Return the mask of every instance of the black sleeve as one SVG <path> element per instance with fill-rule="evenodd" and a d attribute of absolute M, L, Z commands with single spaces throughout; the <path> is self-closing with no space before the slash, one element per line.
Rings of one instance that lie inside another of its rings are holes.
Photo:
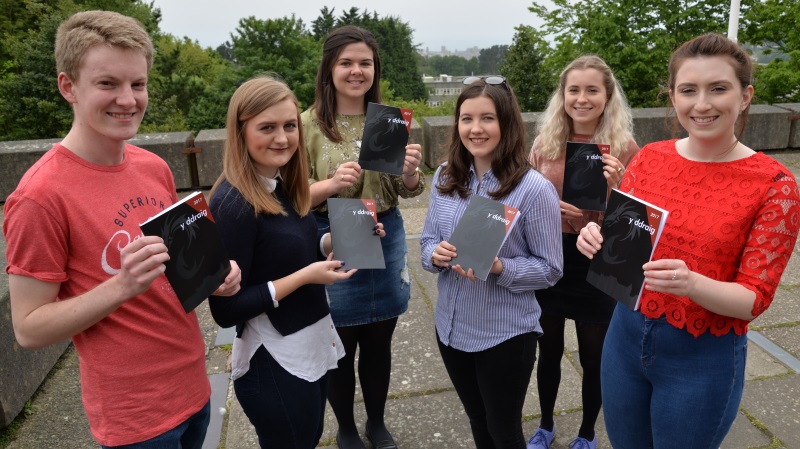
<path fill-rule="evenodd" d="M 231 259 L 237 262 L 241 271 L 241 289 L 237 294 L 229 297 L 209 297 L 209 305 L 213 318 L 223 328 L 231 327 L 255 317 L 274 308 L 267 281 L 253 286 L 249 282 L 253 266 L 254 250 L 258 236 L 258 218 L 251 207 L 238 193 L 234 188 L 227 191 L 218 190 L 210 204 L 212 215 L 218 226 L 225 247 Z"/>

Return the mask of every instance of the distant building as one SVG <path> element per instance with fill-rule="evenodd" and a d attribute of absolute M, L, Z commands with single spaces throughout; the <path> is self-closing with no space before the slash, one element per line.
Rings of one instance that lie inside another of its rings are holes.
<path fill-rule="evenodd" d="M 474 57 L 478 57 L 481 49 L 479 47 L 475 46 L 462 51 L 458 50 L 449 51 L 445 46 L 441 46 L 441 51 L 430 51 L 427 47 L 423 50 L 418 50 L 418 54 L 424 57 L 437 56 L 459 56 L 468 60 Z"/>
<path fill-rule="evenodd" d="M 428 97 L 427 104 L 433 107 L 440 105 L 449 99 L 454 99 L 460 94 L 463 88 L 463 81 L 468 75 L 454 76 L 442 74 L 436 76 L 427 76 L 423 75 L 423 82 L 428 93 Z"/>

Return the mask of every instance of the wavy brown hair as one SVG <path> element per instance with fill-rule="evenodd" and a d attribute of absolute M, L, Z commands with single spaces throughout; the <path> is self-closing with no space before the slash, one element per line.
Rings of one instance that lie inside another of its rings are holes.
<path fill-rule="evenodd" d="M 532 167 L 528 160 L 525 145 L 525 130 L 518 103 L 511 87 L 506 83 L 495 85 L 487 84 L 482 78 L 463 89 L 457 100 L 454 115 L 454 121 L 448 146 L 447 164 L 442 167 L 437 188 L 443 194 L 451 195 L 456 192 L 461 198 L 466 198 L 472 193 L 468 187 L 470 167 L 473 162 L 473 156 L 464 145 L 460 137 L 458 126 L 461 108 L 464 101 L 482 96 L 489 98 L 495 106 L 500 130 L 500 139 L 492 154 L 491 170 L 500 183 L 500 188 L 488 193 L 493 199 L 498 200 L 508 195 Z"/>
<path fill-rule="evenodd" d="M 346 45 L 364 42 L 372 51 L 373 55 L 374 73 L 373 84 L 366 94 L 364 100 L 365 109 L 368 102 L 381 103 L 380 91 L 381 67 L 377 41 L 372 33 L 362 28 L 352 25 L 346 25 L 331 31 L 326 38 L 323 45 L 322 58 L 316 77 L 316 99 L 313 107 L 322 132 L 331 142 L 338 143 L 342 141 L 335 119 L 337 107 L 336 102 L 336 93 L 332 77 L 332 71 Z"/>
<path fill-rule="evenodd" d="M 288 99 L 292 100 L 297 109 L 298 147 L 287 164 L 280 169 L 284 189 L 298 214 L 304 216 L 309 213 L 311 200 L 308 182 L 308 167 L 302 126 L 297 98 L 285 83 L 269 76 L 260 76 L 249 80 L 240 86 L 232 96 L 229 105 L 226 124 L 226 139 L 223 157 L 223 171 L 211 190 L 212 198 L 221 183 L 226 180 L 241 193 L 245 200 L 253 206 L 256 214 L 286 215 L 285 210 L 273 194 L 267 192 L 263 181 L 257 172 L 246 145 L 244 133 L 246 122 L 267 109 Z"/>

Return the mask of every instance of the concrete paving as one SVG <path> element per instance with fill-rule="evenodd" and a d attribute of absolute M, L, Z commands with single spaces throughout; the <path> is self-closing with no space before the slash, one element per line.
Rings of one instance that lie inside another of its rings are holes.
<path fill-rule="evenodd" d="M 393 371 L 386 411 L 386 421 L 400 448 L 457 448 L 474 447 L 466 416 L 447 376 L 436 346 L 432 311 L 436 300 L 436 276 L 422 270 L 419 263 L 419 236 L 428 205 L 426 196 L 401 202 L 406 222 L 412 283 L 412 295 L 408 312 L 400 317 L 393 343 Z M 739 414 L 730 433 L 722 445 L 722 449 L 769 448 L 800 448 L 800 375 L 779 358 L 750 340 L 745 391 Z M 0 449 L 95 448 L 81 404 L 77 356 L 71 347 L 64 355 L 31 402 L 25 413 L 0 435 Z M 220 398 L 224 414 L 215 406 L 213 411 L 219 423 L 219 431 L 210 430 L 205 448 L 249 449 L 258 447 L 254 432 L 234 397 L 227 372 L 230 332 L 220 333 L 204 303 L 197 311 L 208 349 L 208 372 L 214 386 L 214 398 Z M 787 271 L 772 307 L 750 327 L 780 350 L 794 363 L 800 358 L 800 257 L 795 256 Z M 581 375 L 573 326 L 568 325 L 565 356 L 562 361 L 562 381 L 556 405 L 555 421 L 558 430 L 552 449 L 563 449 L 576 436 L 581 417 L 580 383 Z M 523 429 L 528 437 L 537 428 L 539 415 L 535 376 L 531 383 L 524 407 Z M 320 447 L 335 448 L 336 420 L 328 407 Z M 796 176 L 800 176 L 800 153 L 779 153 L 773 155 L 787 165 Z M 601 415 L 597 425 L 598 449 L 610 449 Z M 356 392 L 356 420 L 362 424 L 366 420 L 361 394 Z"/>

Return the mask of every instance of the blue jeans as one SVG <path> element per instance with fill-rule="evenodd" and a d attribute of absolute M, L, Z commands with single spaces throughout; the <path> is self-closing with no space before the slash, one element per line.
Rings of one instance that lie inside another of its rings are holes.
<path fill-rule="evenodd" d="M 323 432 L 325 404 L 328 390 L 328 373 L 314 382 L 308 382 L 293 375 L 284 369 L 269 353 L 262 344 L 251 359 L 249 370 L 241 377 L 234 381 L 234 391 L 246 415 L 254 427 L 262 449 L 312 449 L 316 447 Z"/>
<path fill-rule="evenodd" d="M 736 335 L 733 331 L 719 338 L 707 332 L 696 338 L 683 329 L 678 329 L 666 322 L 664 317 L 653 320 L 618 303 L 605 340 L 601 364 L 602 392 L 604 416 L 609 439 L 614 449 L 718 449 L 736 417 L 743 390 L 747 343 L 747 335 Z"/>
<path fill-rule="evenodd" d="M 176 427 L 158 436 L 142 442 L 119 446 L 100 446 L 105 449 L 201 449 L 205 438 L 210 419 L 210 400 L 203 408 Z"/>

